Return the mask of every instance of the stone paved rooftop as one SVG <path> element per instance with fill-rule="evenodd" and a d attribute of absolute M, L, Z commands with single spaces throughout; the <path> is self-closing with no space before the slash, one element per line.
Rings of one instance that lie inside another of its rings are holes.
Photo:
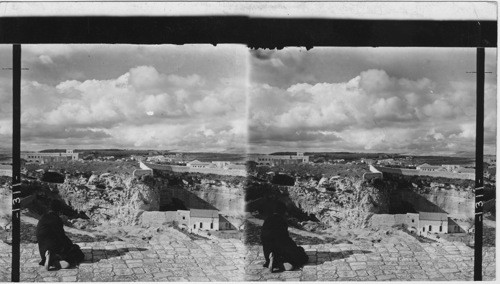
<path fill-rule="evenodd" d="M 366 244 L 340 244 L 304 245 L 310 261 L 301 270 L 270 273 L 267 269 L 261 268 L 264 261 L 261 247 L 257 246 L 247 247 L 247 262 L 245 280 L 250 281 L 428 281 L 473 280 L 473 260 L 474 252 L 472 248 L 460 243 L 381 244 L 364 243 Z M 483 280 L 495 280 L 495 247 L 491 247 L 483 249 Z"/>
<path fill-rule="evenodd" d="M 118 242 L 79 243 L 86 255 L 85 261 L 77 268 L 73 269 L 49 271 L 38 265 L 39 259 L 37 244 L 23 244 L 21 252 L 21 281 L 31 282 L 86 281 L 225 281 L 396 281 L 430 281 L 473 280 L 473 249 L 461 243 L 405 243 L 397 244 L 368 242 L 353 244 L 324 244 L 304 246 L 310 258 L 309 263 L 300 270 L 286 272 L 270 273 L 262 267 L 263 262 L 262 247 L 254 245 L 245 246 L 238 240 L 194 240 L 170 242 L 165 241 L 150 242 L 143 245 Z M 483 254 L 483 280 L 495 280 L 495 247 L 485 247 Z M 0 270 L 0 282 L 10 281 L 11 246 L 0 243 L 0 265 L 8 268 Z"/>
<path fill-rule="evenodd" d="M 244 277 L 244 261 L 245 249 L 241 241 L 233 240 L 220 240 L 214 241 L 208 240 L 190 241 L 162 242 L 154 242 L 144 245 L 138 245 L 116 242 L 78 243 L 84 252 L 86 257 L 84 262 L 80 264 L 78 268 L 62 270 L 47 271 L 37 263 L 40 261 L 37 244 L 23 244 L 21 250 L 21 282 L 56 282 L 60 281 L 67 282 L 77 281 L 82 282 L 97 281 L 101 282 L 116 281 L 242 281 Z M 0 281 L 10 281 L 10 270 L 6 273 L 0 273 Z M 2 260 L 7 256 L 2 249 Z"/>

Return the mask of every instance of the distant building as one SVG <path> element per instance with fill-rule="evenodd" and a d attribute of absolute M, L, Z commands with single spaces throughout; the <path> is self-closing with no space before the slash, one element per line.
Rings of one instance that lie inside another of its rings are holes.
<path fill-rule="evenodd" d="M 391 158 L 386 158 L 388 159 L 381 159 L 377 161 L 378 164 L 391 165 L 395 164 L 395 160 Z"/>
<path fill-rule="evenodd" d="M 201 162 L 197 160 L 196 160 L 186 163 L 186 166 L 194 168 L 215 168 L 216 166 L 216 165 L 210 162 Z"/>
<path fill-rule="evenodd" d="M 440 171 L 444 169 L 440 166 L 433 166 L 426 163 L 423 164 L 418 166 L 417 165 L 416 169 L 422 171 Z"/>
<path fill-rule="evenodd" d="M 154 155 L 156 156 L 151 156 L 147 157 L 146 161 L 157 162 L 168 162 L 172 160 L 162 155 Z"/>
<path fill-rule="evenodd" d="M 363 163 L 370 165 L 375 163 L 376 161 L 374 159 L 370 159 L 362 158 L 361 161 Z"/>
<path fill-rule="evenodd" d="M 216 165 L 217 168 L 225 168 L 232 163 L 228 161 L 212 161 L 212 163 Z"/>
<path fill-rule="evenodd" d="M 486 162 L 491 165 L 496 165 L 496 156 L 485 156 L 484 158 L 484 162 Z"/>
<path fill-rule="evenodd" d="M 59 153 L 47 152 L 49 153 L 41 152 L 32 152 L 22 153 L 21 155 L 21 159 L 23 159 L 29 162 L 34 162 L 43 164 L 44 163 L 53 162 L 57 162 L 73 160 L 78 160 L 78 153 L 74 153 L 74 151 L 72 150 L 66 150 L 66 152 L 64 153 Z"/>
<path fill-rule="evenodd" d="M 294 164 L 305 163 L 309 162 L 309 156 L 304 156 L 304 153 L 300 152 L 297 152 L 297 155 L 264 155 L 258 156 L 254 158 L 254 161 L 261 165 L 270 165 L 277 166 L 275 165 Z"/>
<path fill-rule="evenodd" d="M 446 169 L 447 171 L 454 172 L 458 169 L 462 167 L 459 165 L 442 165 L 442 168 Z"/>

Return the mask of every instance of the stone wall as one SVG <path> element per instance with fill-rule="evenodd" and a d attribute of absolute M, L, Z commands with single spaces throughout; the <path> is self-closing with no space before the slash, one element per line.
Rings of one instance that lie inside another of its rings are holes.
<path fill-rule="evenodd" d="M 375 179 L 383 179 L 383 174 L 380 172 L 367 172 L 363 174 L 363 180 L 367 181 Z"/>
<path fill-rule="evenodd" d="M 153 174 L 153 170 L 149 169 L 150 170 L 144 169 L 137 169 L 133 171 L 133 176 L 139 178 L 143 176 L 152 176 Z"/>
<path fill-rule="evenodd" d="M 155 211 L 145 211 L 141 216 L 141 225 L 150 226 L 154 226 L 159 227 L 163 226 L 167 223 L 175 221 L 177 221 L 178 217 L 178 213 L 175 211 L 167 211 L 163 212 Z"/>
<path fill-rule="evenodd" d="M 377 166 L 372 167 L 376 169 L 381 172 L 404 175 L 405 176 L 425 176 L 438 177 L 454 179 L 462 179 L 475 180 L 475 173 L 458 173 L 439 171 L 431 172 L 433 171 L 422 171 L 414 169 L 394 168 L 385 167 Z"/>
<path fill-rule="evenodd" d="M 195 173 L 212 174 L 221 175 L 242 176 L 246 176 L 247 174 L 246 170 L 233 169 L 211 168 L 194 168 L 186 166 L 166 165 L 162 165 L 145 163 L 146 166 L 152 169 L 157 170 L 162 170 L 175 172 L 180 173 Z"/>
<path fill-rule="evenodd" d="M 374 214 L 370 219 L 370 224 L 372 227 L 376 227 L 391 226 L 405 224 L 406 222 L 407 215 L 405 214 Z"/>

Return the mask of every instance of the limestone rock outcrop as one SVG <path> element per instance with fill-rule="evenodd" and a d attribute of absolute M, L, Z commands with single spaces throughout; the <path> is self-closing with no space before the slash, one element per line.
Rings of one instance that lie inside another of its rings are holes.
<path fill-rule="evenodd" d="M 312 187 L 311 181 L 307 180 L 300 186 L 287 187 L 287 191 L 292 202 L 305 213 L 314 215 L 322 224 L 343 228 L 358 228 L 365 227 L 369 218 L 372 214 L 383 213 L 387 212 L 389 207 L 388 192 L 384 188 L 380 189 L 353 178 L 339 178 L 327 180 L 322 178 L 316 187 Z"/>
<path fill-rule="evenodd" d="M 58 185 L 59 194 L 63 200 L 75 210 L 79 211 L 85 214 L 94 221 L 101 223 L 108 222 L 117 225 L 128 225 L 137 224 L 140 216 L 144 211 L 150 211 L 159 210 L 160 189 L 167 186 L 163 180 L 147 177 L 143 180 L 136 179 L 129 175 L 125 174 L 115 174 L 111 175 L 93 175 L 86 179 L 80 176 L 71 177 L 62 184 Z"/>

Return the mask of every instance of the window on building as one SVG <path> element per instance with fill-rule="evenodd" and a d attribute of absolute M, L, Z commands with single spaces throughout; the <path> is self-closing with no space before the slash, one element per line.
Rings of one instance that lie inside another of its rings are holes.
<path fill-rule="evenodd" d="M 414 223 L 414 219 L 412 219 L 412 223 Z"/>
<path fill-rule="evenodd" d="M 196 229 L 196 224 L 195 225 L 194 223 L 193 228 Z"/>
<path fill-rule="evenodd" d="M 200 229 L 203 228 L 203 224 L 204 223 L 200 222 Z"/>
<path fill-rule="evenodd" d="M 439 232 L 442 232 L 442 226 L 439 226 Z"/>
<path fill-rule="evenodd" d="M 213 223 L 210 223 L 210 229 L 213 229 Z"/>
<path fill-rule="evenodd" d="M 187 219 L 185 217 L 185 216 L 183 216 L 183 220 Z"/>
<path fill-rule="evenodd" d="M 429 225 L 429 231 L 432 231 L 432 227 L 433 226 Z"/>
<path fill-rule="evenodd" d="M 423 226 L 422 231 L 425 232 L 425 227 L 424 228 Z"/>

